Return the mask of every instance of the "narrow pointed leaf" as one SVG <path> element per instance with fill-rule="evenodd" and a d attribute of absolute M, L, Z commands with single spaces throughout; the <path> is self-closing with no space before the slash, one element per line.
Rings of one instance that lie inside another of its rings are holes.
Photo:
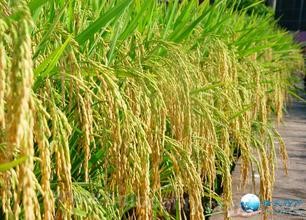
<path fill-rule="evenodd" d="M 76 37 L 76 41 L 80 44 L 82 44 L 87 40 L 93 36 L 94 34 L 98 32 L 103 28 L 116 17 L 120 16 L 123 12 L 130 4 L 133 0 L 125 0 L 120 4 L 103 14 L 95 21 L 91 24 L 81 33 Z"/>
<path fill-rule="evenodd" d="M 4 172 L 10 169 L 15 167 L 20 164 L 24 162 L 28 157 L 24 156 L 10 162 L 0 164 L 0 172 Z"/>

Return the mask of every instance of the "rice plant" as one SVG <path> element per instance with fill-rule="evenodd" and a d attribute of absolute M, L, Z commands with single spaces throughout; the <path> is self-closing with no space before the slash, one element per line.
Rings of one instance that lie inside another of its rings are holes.
<path fill-rule="evenodd" d="M 275 122 L 281 122 L 289 91 L 293 88 L 292 71 L 303 68 L 300 50 L 288 33 L 278 27 L 271 14 L 259 15 L 227 6 L 227 1 L 220 1 L 210 4 L 208 0 L 199 4 L 197 0 L 184 1 L 128 0 L 51 1 L 1 0 L 0 20 L 0 182 L 2 216 L 6 219 L 183 219 L 204 219 L 214 200 L 223 205 L 225 213 L 232 207 L 232 193 L 231 170 L 239 155 L 242 162 L 241 179 L 243 185 L 254 169 L 260 173 L 260 192 L 262 199 L 270 200 L 273 192 L 275 161 L 276 157 L 282 157 L 285 171 L 287 156 L 286 149 L 280 136 L 275 129 Z M 276 154 L 274 140 L 280 143 L 280 155 Z"/>

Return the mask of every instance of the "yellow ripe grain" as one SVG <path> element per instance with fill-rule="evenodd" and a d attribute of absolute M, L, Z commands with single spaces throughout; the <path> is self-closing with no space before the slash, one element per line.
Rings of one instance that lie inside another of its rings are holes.
<path fill-rule="evenodd" d="M 5 95 L 6 77 L 5 71 L 6 65 L 6 57 L 4 47 L 2 43 L 1 42 L 0 44 L 0 128 L 2 132 L 5 128 L 5 108 L 4 110 L 5 102 Z M 2 139 L 0 136 L 1 139 L 0 140 L 2 144 L 1 138 Z M 2 31 L 0 28 L 0 32 Z M 1 136 L 4 134 L 0 134 Z M 0 43 L 1 41 L 1 39 L 0 38 Z M 1 23 L 1 19 L 0 21 Z"/>
<path fill-rule="evenodd" d="M 43 198 L 44 212 L 42 216 L 44 220 L 52 219 L 54 215 L 55 211 L 54 204 L 54 198 L 53 193 L 50 186 L 51 176 L 51 165 L 50 167 L 51 162 L 50 145 L 48 139 L 51 135 L 48 127 L 47 120 L 49 116 L 44 110 L 44 108 L 38 100 L 36 106 L 38 106 L 35 112 L 34 135 L 34 137 L 37 143 L 40 154 L 41 164 L 41 170 L 42 176 L 41 181 L 41 185 L 43 193 Z"/>

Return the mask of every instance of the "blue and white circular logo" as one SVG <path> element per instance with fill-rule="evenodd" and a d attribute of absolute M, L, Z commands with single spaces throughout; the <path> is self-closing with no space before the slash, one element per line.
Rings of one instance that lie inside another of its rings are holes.
<path fill-rule="evenodd" d="M 249 213 L 252 212 L 258 211 L 260 206 L 260 201 L 258 197 L 256 195 L 252 194 L 245 194 L 241 199 L 241 207 L 244 211 Z"/>

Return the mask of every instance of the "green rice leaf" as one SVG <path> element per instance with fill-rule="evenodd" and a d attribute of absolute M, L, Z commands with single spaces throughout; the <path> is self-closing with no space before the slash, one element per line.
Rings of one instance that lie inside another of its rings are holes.
<path fill-rule="evenodd" d="M 29 2 L 28 5 L 28 6 L 30 10 L 32 15 L 34 14 L 37 9 L 49 1 L 47 0 L 33 0 Z"/>
<path fill-rule="evenodd" d="M 120 16 L 126 8 L 130 5 L 133 0 L 125 0 L 120 4 L 109 10 L 105 13 L 101 15 L 98 19 L 91 24 L 83 31 L 76 37 L 76 41 L 80 44 L 82 44 L 87 40 L 92 37 L 92 36 L 103 28 L 104 28 L 115 18 Z"/>
<path fill-rule="evenodd" d="M 58 61 L 62 55 L 64 51 L 72 39 L 72 36 L 69 36 L 61 46 L 60 46 L 47 57 L 34 71 L 34 75 L 37 77 L 44 77 L 48 75 L 56 65 Z"/>
<path fill-rule="evenodd" d="M 22 156 L 24 157 L 21 157 L 17 159 L 7 163 L 4 163 L 0 164 L 0 172 L 4 172 L 8 170 L 13 168 L 22 163 L 27 159 L 29 158 L 26 156 Z"/>

